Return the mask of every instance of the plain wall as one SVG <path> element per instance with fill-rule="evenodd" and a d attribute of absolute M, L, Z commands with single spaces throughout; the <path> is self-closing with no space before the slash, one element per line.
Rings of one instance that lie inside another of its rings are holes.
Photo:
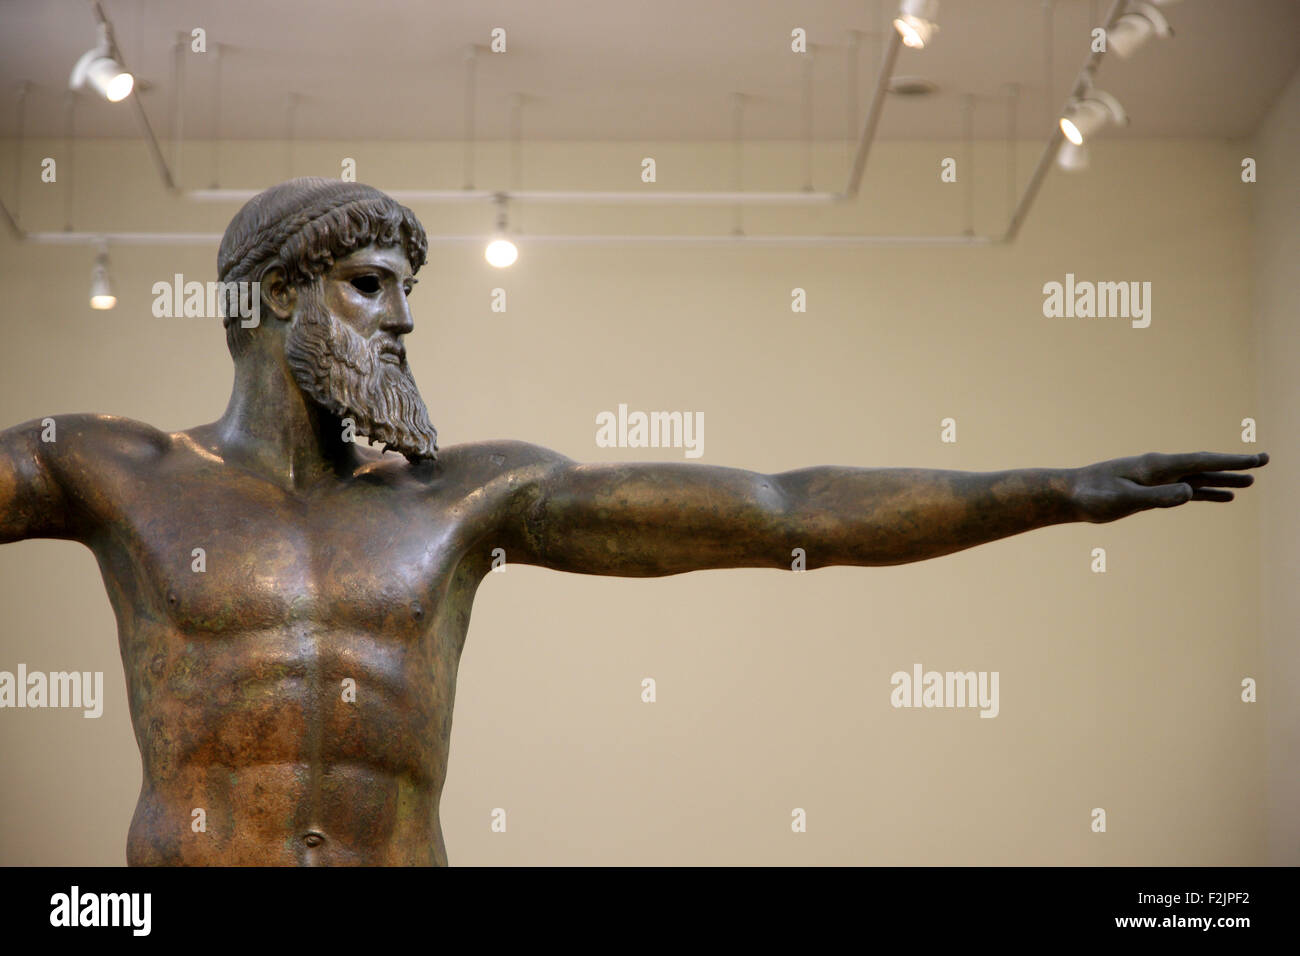
<path fill-rule="evenodd" d="M 1297 302 L 1296 278 L 1300 263 L 1300 184 L 1295 167 L 1300 155 L 1300 73 L 1296 74 L 1262 123 L 1252 146 L 1261 173 L 1254 194 L 1252 230 L 1259 407 L 1265 433 L 1294 444 L 1300 419 L 1300 308 Z M 1300 646 L 1297 642 L 1297 624 L 1300 620 L 1300 511 L 1293 496 L 1300 485 L 1300 464 L 1292 454 L 1277 459 L 1277 470 L 1261 488 L 1261 621 L 1266 681 L 1261 682 L 1262 701 L 1267 702 L 1268 863 L 1290 865 L 1300 863 L 1300 739 Z"/>
<path fill-rule="evenodd" d="M 1257 339 L 1251 292 L 1282 289 L 1253 274 L 1251 199 L 1267 187 L 1241 183 L 1242 142 L 1102 141 L 1086 174 L 1052 172 L 1018 242 L 997 248 L 526 245 L 511 271 L 488 268 L 477 244 L 435 245 L 414 296 L 409 358 L 444 445 L 489 438 L 527 439 L 581 460 L 684 460 L 680 450 L 596 448 L 595 415 L 618 406 L 705 413 L 705 462 L 773 472 L 823 463 L 983 470 L 1084 464 L 1149 451 L 1271 452 L 1275 463 L 1231 506 L 1195 503 L 1110 524 L 1054 526 L 921 564 L 873 569 L 707 571 L 661 579 L 602 579 L 513 566 L 483 582 L 462 663 L 442 821 L 452 864 L 1249 864 L 1298 861 L 1292 820 L 1286 850 L 1273 856 L 1268 805 L 1295 789 L 1269 770 L 1268 727 L 1294 720 L 1269 709 L 1296 688 L 1295 669 L 1277 674 L 1261 640 L 1266 619 L 1280 632 L 1296 622 L 1292 577 L 1261 607 L 1261 558 L 1295 557 L 1294 510 L 1282 496 L 1297 423 L 1295 394 L 1261 395 L 1260 365 L 1283 361 Z M 104 670 L 108 689 L 104 717 L 91 721 L 69 711 L 0 711 L 0 863 L 120 865 L 140 779 L 112 615 L 90 552 L 75 544 L 37 540 L 0 547 L 0 668 Z M 93 248 L 20 245 L 4 238 L 0 424 L 83 410 L 125 415 L 174 431 L 217 418 L 228 399 L 232 369 L 217 320 L 153 318 L 151 285 L 172 278 L 214 279 L 215 246 L 114 247 L 118 308 L 97 314 L 86 303 Z M 841 209 L 747 209 L 743 226 L 753 232 L 957 233 L 964 226 L 964 185 L 939 182 L 940 159 L 963 156 L 957 143 L 880 143 L 873 152 L 859 201 Z M 190 143 L 182 167 L 189 186 L 261 187 L 292 175 L 338 175 L 343 156 L 358 160 L 358 179 L 391 189 L 462 186 L 460 144 L 335 143 Z M 727 144 L 526 143 L 523 188 L 624 189 L 732 188 Z M 165 197 L 141 142 L 77 142 L 72 170 L 75 229 L 221 231 L 236 208 Z M 733 209 L 532 206 L 512 209 L 511 225 L 525 232 L 729 232 Z M 917 663 L 928 669 L 1000 672 L 1001 713 L 892 708 L 890 676 Z M 1134 330 L 1127 320 L 1044 318 L 1043 284 L 1065 278 L 1152 282 L 1152 325 Z M 63 228 L 67 182 L 40 184 L 39 159 L 65 156 L 61 142 L 27 142 L 22 156 L 22 223 L 31 230 Z M 1003 146 L 977 144 L 976 229 L 1000 233 L 1008 211 Z M 804 160 L 797 144 L 746 145 L 745 188 L 798 189 Z M 432 234 L 488 230 L 489 207 L 412 204 Z M 815 155 L 818 188 L 839 189 L 848 160 L 844 146 L 822 146 Z M 509 186 L 507 148 L 482 148 L 476 185 Z M 1017 151 L 1022 183 L 1042 144 L 1027 141 Z M 1242 444 L 1240 421 L 1261 419 L 1261 443 Z M 1261 679 L 1261 703 L 1240 700 L 1244 677 Z M 658 184 L 639 184 L 643 156 L 658 160 Z M 807 290 L 808 313 L 791 313 L 792 288 Z M 957 419 L 958 442 L 939 441 L 943 418 Z M 508 832 L 490 832 L 492 809 L 507 809 Z M 507 313 L 490 311 L 492 288 L 507 289 Z M 641 702 L 642 678 L 657 680 L 658 702 Z M 807 811 L 807 833 L 791 832 L 792 809 Z M 1108 572 L 1089 570 L 1097 547 L 1107 549 Z M 1093 808 L 1107 811 L 1107 832 L 1092 832 Z"/>

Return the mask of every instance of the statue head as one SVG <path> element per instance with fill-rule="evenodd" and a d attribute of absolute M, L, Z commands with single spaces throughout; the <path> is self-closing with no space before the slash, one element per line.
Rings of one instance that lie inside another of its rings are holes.
<path fill-rule="evenodd" d="M 401 453 L 411 460 L 436 457 L 436 434 L 409 369 L 401 337 L 414 328 L 406 301 L 418 269 L 426 262 L 427 242 L 424 230 L 412 212 L 373 187 L 323 178 L 300 178 L 281 183 L 255 196 L 234 216 L 224 234 L 218 256 L 218 278 L 230 288 L 256 288 L 262 314 L 272 313 L 283 325 L 283 336 L 268 335 L 267 321 L 246 329 L 235 308 L 226 307 L 224 320 L 228 347 L 237 365 L 252 354 L 270 348 L 280 349 L 297 385 L 310 400 L 339 418 L 352 418 L 356 432 Z"/>

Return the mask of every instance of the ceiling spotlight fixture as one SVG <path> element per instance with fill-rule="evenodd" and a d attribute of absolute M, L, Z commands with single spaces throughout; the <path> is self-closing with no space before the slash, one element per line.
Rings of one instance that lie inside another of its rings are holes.
<path fill-rule="evenodd" d="M 897 16 L 893 21 L 893 26 L 901 36 L 903 44 L 912 49 L 923 49 L 930 41 L 938 29 L 936 21 L 939 0 L 902 0 Z"/>
<path fill-rule="evenodd" d="M 1159 9 L 1146 2 L 1134 2 L 1107 33 L 1107 48 L 1122 58 L 1127 58 L 1153 36 L 1167 38 L 1174 35 L 1170 25 Z"/>
<path fill-rule="evenodd" d="M 123 68 L 113 54 L 113 48 L 106 28 L 101 23 L 99 43 L 80 58 L 74 66 L 69 83 L 71 90 L 80 90 L 88 84 L 109 102 L 118 102 L 130 95 L 134 85 L 134 77 Z"/>
<path fill-rule="evenodd" d="M 493 266 L 499 268 L 506 268 L 513 264 L 518 258 L 518 251 L 513 242 L 504 238 L 496 238 L 489 243 L 485 251 L 485 259 Z"/>
<path fill-rule="evenodd" d="M 514 243 L 507 237 L 507 229 L 506 196 L 502 193 L 497 193 L 494 198 L 498 208 L 496 227 L 494 237 L 488 244 L 485 250 L 485 258 L 488 263 L 497 268 L 505 268 L 511 266 L 518 259 L 518 250 Z"/>
<path fill-rule="evenodd" d="M 113 292 L 109 276 L 108 265 L 108 253 L 106 245 L 101 245 L 92 269 L 92 278 L 90 294 L 90 305 L 93 310 L 109 310 L 115 307 L 117 300 Z"/>
<path fill-rule="evenodd" d="M 1120 125 L 1126 125 L 1129 121 L 1127 115 L 1117 100 L 1111 95 L 1100 90 L 1090 89 L 1080 98 L 1073 101 L 1059 121 L 1060 128 L 1069 142 L 1077 147 L 1083 145 L 1086 139 L 1110 122 Z"/>
<path fill-rule="evenodd" d="M 1082 145 L 1077 145 L 1066 140 L 1061 144 L 1056 157 L 1057 165 L 1063 170 L 1069 172 L 1078 172 L 1086 169 L 1089 163 L 1089 153 L 1087 147 Z"/>

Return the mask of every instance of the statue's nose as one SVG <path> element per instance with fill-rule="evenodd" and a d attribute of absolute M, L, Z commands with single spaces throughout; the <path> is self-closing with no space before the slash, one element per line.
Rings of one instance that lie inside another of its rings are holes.
<path fill-rule="evenodd" d="M 405 295 L 399 293 L 396 302 L 388 310 L 381 324 L 382 329 L 394 335 L 402 335 L 410 333 L 414 328 L 413 319 Z"/>

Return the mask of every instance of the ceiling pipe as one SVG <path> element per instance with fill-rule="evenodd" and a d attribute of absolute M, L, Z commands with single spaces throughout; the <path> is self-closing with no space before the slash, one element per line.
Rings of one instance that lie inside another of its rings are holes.
<path fill-rule="evenodd" d="M 400 202 L 427 202 L 443 204 L 467 203 L 494 199 L 503 195 L 512 202 L 528 202 L 542 204 L 634 204 L 657 205 L 730 205 L 740 203 L 767 205 L 832 204 L 843 200 L 842 194 L 823 192 L 795 192 L 633 191 L 500 190 L 385 190 L 386 194 Z M 207 189 L 188 192 L 187 197 L 198 202 L 248 201 L 261 190 Z"/>
<path fill-rule="evenodd" d="M 135 232 L 89 232 L 58 231 L 25 233 L 23 239 L 30 243 L 44 245 L 85 245 L 109 243 L 116 245 L 220 245 L 221 234 L 211 233 Z"/>
<path fill-rule="evenodd" d="M 665 235 L 643 234 L 621 235 L 589 234 L 514 234 L 528 244 L 738 244 L 783 246 L 800 245 L 905 245 L 928 246 L 984 246 L 999 242 L 994 237 L 961 235 L 869 235 L 865 234 L 795 235 L 712 234 L 692 235 L 671 234 Z M 83 245 L 109 243 L 116 245 L 195 245 L 218 246 L 223 236 L 218 233 L 105 232 L 60 232 L 24 233 L 23 239 L 34 244 L 55 245 Z M 476 234 L 427 235 L 429 245 L 468 244 L 481 245 L 492 237 Z"/>
<path fill-rule="evenodd" d="M 838 197 L 841 201 L 853 200 L 858 194 L 868 155 L 875 138 L 885 98 L 902 42 L 901 34 L 896 30 L 891 29 L 888 43 L 885 51 L 872 100 L 863 124 L 853 162 L 844 191 Z"/>

